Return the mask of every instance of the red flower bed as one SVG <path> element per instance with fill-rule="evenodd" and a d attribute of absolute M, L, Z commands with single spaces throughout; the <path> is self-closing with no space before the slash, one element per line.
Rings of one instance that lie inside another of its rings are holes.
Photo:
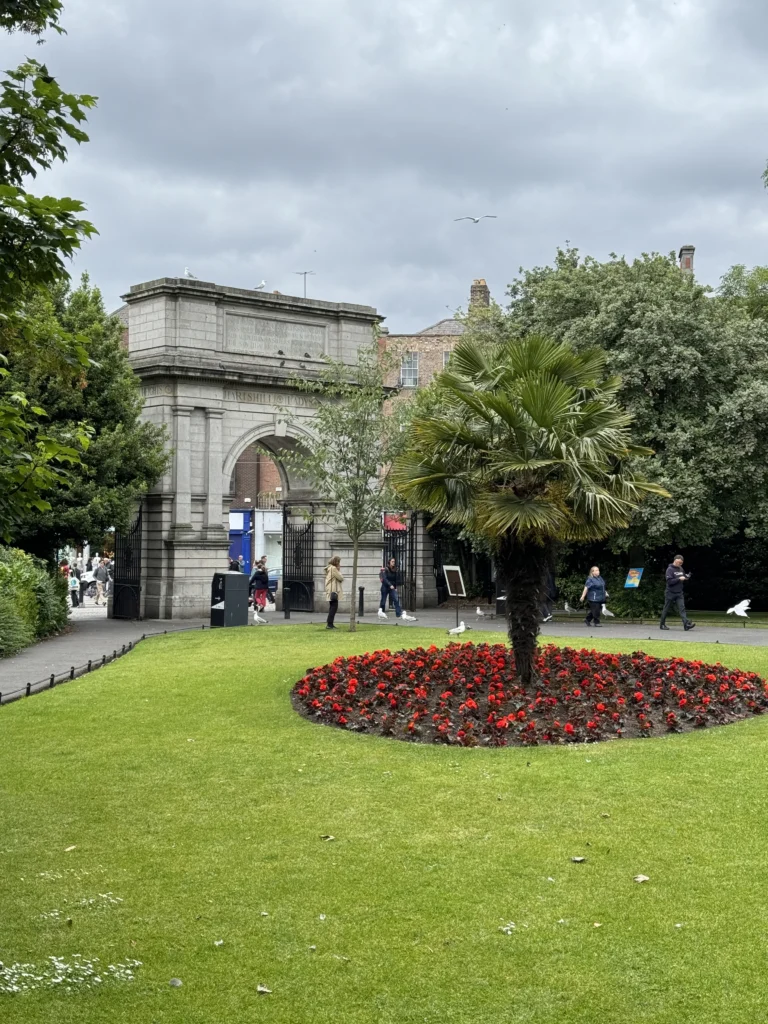
<path fill-rule="evenodd" d="M 513 652 L 505 645 L 452 644 L 445 648 L 419 648 L 393 653 L 387 650 L 336 660 L 329 665 L 309 670 L 293 689 L 293 705 L 302 715 L 326 724 L 413 741 L 495 746 L 577 742 L 641 736 L 729 723 L 768 710 L 768 684 L 756 674 L 679 658 L 658 659 L 639 652 L 630 655 L 545 646 L 536 657 L 537 684 L 527 691 L 515 681 Z"/>

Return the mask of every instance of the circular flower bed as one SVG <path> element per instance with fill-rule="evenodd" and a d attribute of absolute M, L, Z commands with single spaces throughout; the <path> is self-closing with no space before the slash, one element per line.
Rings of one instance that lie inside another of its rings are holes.
<path fill-rule="evenodd" d="M 489 746 L 555 744 L 641 736 L 729 723 L 768 710 L 768 684 L 756 674 L 679 658 L 658 659 L 639 652 L 629 655 L 547 646 L 540 649 L 536 659 L 537 683 L 527 691 L 515 681 L 513 652 L 505 645 L 451 644 L 444 648 L 433 647 L 392 652 L 385 650 L 337 660 L 328 665 L 311 669 L 293 688 L 293 705 L 302 715 L 326 724 L 419 742 Z"/>

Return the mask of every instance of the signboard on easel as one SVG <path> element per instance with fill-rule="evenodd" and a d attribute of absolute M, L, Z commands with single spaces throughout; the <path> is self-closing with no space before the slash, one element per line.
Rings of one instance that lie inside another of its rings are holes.
<path fill-rule="evenodd" d="M 449 596 L 456 598 L 456 625 L 459 626 L 459 603 L 462 598 L 467 598 L 461 567 L 457 566 L 443 565 L 443 571 Z"/>

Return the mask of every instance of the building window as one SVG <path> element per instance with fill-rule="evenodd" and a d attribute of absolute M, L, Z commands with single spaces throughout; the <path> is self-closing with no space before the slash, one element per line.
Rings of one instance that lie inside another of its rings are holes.
<path fill-rule="evenodd" d="M 452 354 L 452 350 L 443 351 L 443 370 L 448 366 L 450 358 Z"/>
<path fill-rule="evenodd" d="M 419 382 L 418 378 L 419 362 L 419 356 L 418 352 L 408 352 L 403 356 L 400 371 L 400 383 L 401 387 L 417 387 Z"/>

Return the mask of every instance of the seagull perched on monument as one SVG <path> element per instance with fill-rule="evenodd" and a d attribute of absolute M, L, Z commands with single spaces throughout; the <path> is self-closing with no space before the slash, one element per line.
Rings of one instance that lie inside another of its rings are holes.
<path fill-rule="evenodd" d="M 184 277 L 190 279 L 197 280 L 196 276 L 192 273 L 188 267 L 184 267 Z"/>
<path fill-rule="evenodd" d="M 474 224 L 478 224 L 482 219 L 497 219 L 497 215 L 484 215 L 480 217 L 467 216 L 455 218 L 454 222 L 466 220 L 471 220 Z"/>
<path fill-rule="evenodd" d="M 261 290 L 265 289 L 266 285 L 266 281 L 262 280 L 260 284 L 256 286 L 255 286 L 253 290 Z"/>

